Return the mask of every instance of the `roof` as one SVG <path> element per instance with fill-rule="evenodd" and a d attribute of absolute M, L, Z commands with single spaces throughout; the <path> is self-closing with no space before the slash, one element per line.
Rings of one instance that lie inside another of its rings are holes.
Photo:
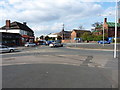
<path fill-rule="evenodd" d="M 102 28 L 103 25 L 99 25 L 95 28 Z"/>
<path fill-rule="evenodd" d="M 95 31 L 97 30 L 93 31 L 94 32 L 102 32 L 100 31 Z"/>
<path fill-rule="evenodd" d="M 113 22 L 107 22 L 109 28 L 110 27 L 115 27 L 115 23 Z M 120 27 L 120 23 L 117 23 L 117 26 Z"/>
<path fill-rule="evenodd" d="M 15 21 L 15 22 L 10 23 L 10 28 L 8 29 L 21 29 L 26 31 L 30 31 L 33 32 L 33 30 L 28 27 L 28 26 L 21 23 Z M 6 25 L 0 28 L 0 29 L 4 29 L 3 30 L 8 28 L 6 26 Z"/>
<path fill-rule="evenodd" d="M 63 31 L 66 33 L 71 33 L 73 31 Z"/>
<path fill-rule="evenodd" d="M 110 27 L 115 27 L 115 23 L 113 22 L 107 22 L 109 28 Z M 103 25 L 100 25 L 95 28 L 102 28 Z M 117 23 L 117 26 L 120 27 L 120 23 Z"/>
<path fill-rule="evenodd" d="M 82 31 L 85 32 L 90 32 L 92 31 L 84 30 L 78 30 L 74 29 L 72 30 L 78 33 Z"/>
<path fill-rule="evenodd" d="M 71 34 L 72 32 L 73 31 L 62 31 L 58 34 L 62 34 L 64 32 L 64 34 Z"/>

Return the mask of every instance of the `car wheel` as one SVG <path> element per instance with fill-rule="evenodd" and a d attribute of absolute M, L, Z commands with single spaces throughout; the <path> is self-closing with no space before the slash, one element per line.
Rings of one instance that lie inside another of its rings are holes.
<path fill-rule="evenodd" d="M 12 49 L 8 52 L 14 52 L 14 50 Z"/>

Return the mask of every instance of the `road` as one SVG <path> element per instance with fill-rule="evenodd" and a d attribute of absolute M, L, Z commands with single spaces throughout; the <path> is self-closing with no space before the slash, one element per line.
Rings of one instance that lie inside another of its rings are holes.
<path fill-rule="evenodd" d="M 39 47 L 34 47 L 21 50 L 20 52 L 8 53 L 3 53 L 2 58 L 2 62 L 3 88 L 117 88 L 118 86 L 118 67 L 117 65 L 118 61 L 117 59 L 113 59 L 113 52 L 111 51 L 92 50 L 74 49 L 65 47 L 55 48 L 50 48 L 46 46 L 40 47 L 42 46 L 37 46 Z"/>

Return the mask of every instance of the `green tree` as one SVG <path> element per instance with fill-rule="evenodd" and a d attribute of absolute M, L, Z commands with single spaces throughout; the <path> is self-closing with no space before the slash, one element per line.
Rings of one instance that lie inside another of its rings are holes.
<path fill-rule="evenodd" d="M 84 32 L 82 36 L 81 36 L 84 42 L 85 41 L 87 40 L 88 41 L 92 41 L 93 39 L 93 38 L 92 34 L 88 32 Z"/>
<path fill-rule="evenodd" d="M 42 35 L 38 38 L 43 39 L 44 39 L 44 36 Z"/>
<path fill-rule="evenodd" d="M 92 24 L 93 27 L 97 27 L 103 24 L 103 22 L 94 22 L 96 23 Z"/>
<path fill-rule="evenodd" d="M 103 35 L 93 35 L 93 41 L 98 41 L 103 40 Z M 104 39 L 105 40 L 107 40 L 107 34 L 105 34 Z"/>
<path fill-rule="evenodd" d="M 51 38 L 48 36 L 46 36 L 45 39 L 47 41 Z"/>

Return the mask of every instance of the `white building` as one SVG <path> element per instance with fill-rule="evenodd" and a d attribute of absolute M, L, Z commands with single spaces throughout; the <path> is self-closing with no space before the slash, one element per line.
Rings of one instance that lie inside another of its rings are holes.
<path fill-rule="evenodd" d="M 10 20 L 6 20 L 6 25 L 0 28 L 0 32 L 14 33 L 20 34 L 21 35 L 22 43 L 31 42 L 35 41 L 34 40 L 34 34 L 33 30 L 28 27 L 26 23 L 27 22 L 23 22 L 23 24 L 18 22 L 16 22 L 16 21 L 11 23 Z"/>

